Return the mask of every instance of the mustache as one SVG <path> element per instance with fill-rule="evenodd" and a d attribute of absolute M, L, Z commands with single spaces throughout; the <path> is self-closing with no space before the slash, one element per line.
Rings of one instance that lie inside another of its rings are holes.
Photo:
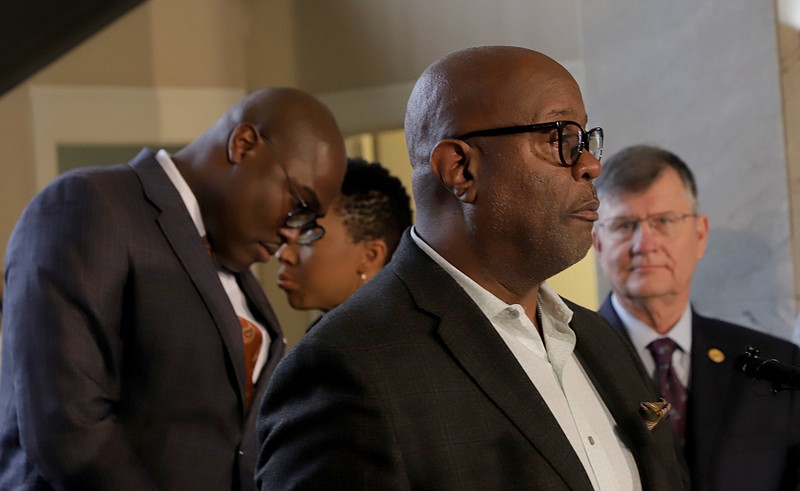
<path fill-rule="evenodd" d="M 587 189 L 576 201 L 576 207 L 577 211 L 590 210 L 595 211 L 599 208 L 600 202 L 596 189 L 593 184 L 590 183 Z"/>

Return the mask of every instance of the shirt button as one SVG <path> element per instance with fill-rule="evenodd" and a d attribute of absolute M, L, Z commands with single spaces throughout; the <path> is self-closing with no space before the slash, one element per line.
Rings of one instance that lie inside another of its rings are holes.
<path fill-rule="evenodd" d="M 589 444 L 593 446 L 595 443 L 595 442 L 592 436 L 589 436 L 588 438 Z"/>

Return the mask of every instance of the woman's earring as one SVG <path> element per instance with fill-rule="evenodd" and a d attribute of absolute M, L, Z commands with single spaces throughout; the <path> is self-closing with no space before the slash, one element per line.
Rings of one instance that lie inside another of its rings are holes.
<path fill-rule="evenodd" d="M 366 273 L 362 272 L 360 273 L 359 274 L 362 281 L 362 283 L 366 283 L 367 277 Z"/>

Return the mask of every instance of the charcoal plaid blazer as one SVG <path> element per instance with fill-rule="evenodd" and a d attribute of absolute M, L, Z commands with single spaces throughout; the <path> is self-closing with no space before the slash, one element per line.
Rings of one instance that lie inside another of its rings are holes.
<path fill-rule="evenodd" d="M 692 311 L 692 344 L 685 456 L 694 490 L 715 490 L 746 489 L 751 491 L 800 490 L 800 392 L 782 392 L 773 397 L 756 394 L 769 392 L 769 385 L 754 385 L 753 381 L 734 369 L 734 359 L 752 345 L 760 349 L 762 359 L 774 358 L 784 363 L 800 366 L 800 349 L 790 342 L 750 329 L 723 321 L 702 316 Z M 613 327 L 630 339 L 609 297 L 604 302 L 599 311 Z M 713 348 L 724 354 L 724 361 L 714 361 L 708 354 Z"/>
<path fill-rule="evenodd" d="M 540 394 L 485 316 L 451 277 L 424 253 L 406 233 L 388 266 L 346 302 L 328 313 L 278 365 L 258 414 L 259 453 L 256 478 L 263 490 L 312 489 L 412 489 L 497 490 L 504 489 L 591 490 L 591 483 L 573 449 Z M 595 313 L 568 302 L 575 313 L 571 326 L 577 334 L 577 355 L 618 424 L 622 437 L 635 455 L 645 490 L 683 490 L 685 481 L 673 448 L 668 424 L 648 432 L 637 412 L 640 402 L 656 400 L 650 383 L 627 343 Z"/>
<path fill-rule="evenodd" d="M 0 489 L 226 490 L 254 488 L 255 444 L 255 410 L 243 411 L 245 372 L 241 328 L 212 261 L 179 195 L 150 151 L 145 150 L 127 164 L 68 173 L 58 179 L 31 201 L 15 229 L 7 251 L 2 368 L 0 383 Z M 253 275 L 248 272 L 237 277 L 255 315 L 267 327 L 271 340 L 269 359 L 257 386 L 257 400 L 285 347 L 273 311 Z"/>

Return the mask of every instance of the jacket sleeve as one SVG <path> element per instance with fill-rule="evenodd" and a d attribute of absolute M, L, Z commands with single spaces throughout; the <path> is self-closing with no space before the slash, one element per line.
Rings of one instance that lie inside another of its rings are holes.
<path fill-rule="evenodd" d="M 787 451 L 787 458 L 783 481 L 781 485 L 781 489 L 787 489 L 800 490 L 800 391 L 795 390 L 791 392 L 792 398 L 791 406 L 790 445 Z M 796 367 L 800 367 L 800 347 L 794 345 L 792 360 L 792 364 Z"/>
<path fill-rule="evenodd" d="M 144 472 L 120 427 L 120 375 L 122 367 L 123 338 L 120 332 L 121 317 L 128 314 L 123 309 L 127 273 L 126 249 L 120 233 L 123 226 L 115 215 L 115 207 L 102 197 L 111 193 L 83 177 L 74 175 L 55 182 L 31 202 L 19 222 L 9 243 L 6 268 L 7 283 L 4 316 L 4 343 L 10 343 L 10 362 L 12 381 L 8 404 L 15 407 L 18 420 L 19 442 L 28 460 L 55 489 L 155 489 L 154 484 Z"/>
<path fill-rule="evenodd" d="M 365 374 L 361 373 L 349 363 L 345 352 L 302 341 L 282 360 L 273 376 L 267 393 L 261 404 L 257 426 L 259 447 L 256 481 L 261 490 L 293 490 L 318 489 L 321 482 L 329 489 L 371 490 L 375 489 L 392 490 L 409 489 L 394 434 L 376 388 Z"/>

